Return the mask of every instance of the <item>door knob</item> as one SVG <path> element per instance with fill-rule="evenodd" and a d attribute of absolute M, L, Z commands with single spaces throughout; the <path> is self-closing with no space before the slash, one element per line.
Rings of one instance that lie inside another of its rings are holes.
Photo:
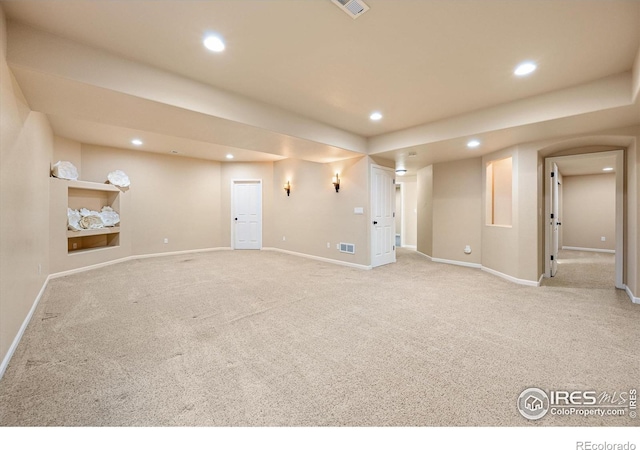
<path fill-rule="evenodd" d="M 377 225 L 378 222 L 377 221 L 373 221 L 373 224 L 376 225 Z"/>
<path fill-rule="evenodd" d="M 238 218 L 233 219 L 236 221 L 238 221 Z"/>

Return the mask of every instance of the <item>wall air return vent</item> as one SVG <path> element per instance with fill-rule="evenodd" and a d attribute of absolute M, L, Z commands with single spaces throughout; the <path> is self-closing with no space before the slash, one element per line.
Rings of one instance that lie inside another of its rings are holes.
<path fill-rule="evenodd" d="M 340 243 L 339 246 L 340 252 L 352 254 L 355 254 L 355 246 L 354 244 L 344 243 Z"/>
<path fill-rule="evenodd" d="M 330 0 L 335 4 L 342 10 L 347 14 L 354 19 L 358 18 L 365 12 L 369 10 L 369 6 L 368 6 L 361 0 Z"/>

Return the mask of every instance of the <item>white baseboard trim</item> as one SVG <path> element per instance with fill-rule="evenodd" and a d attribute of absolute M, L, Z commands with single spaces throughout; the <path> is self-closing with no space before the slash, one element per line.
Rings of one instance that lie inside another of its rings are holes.
<path fill-rule="evenodd" d="M 639 297 L 635 297 L 628 286 L 625 286 L 625 291 L 631 300 L 633 304 L 640 304 L 640 299 Z"/>
<path fill-rule="evenodd" d="M 442 263 L 456 265 L 465 267 L 476 268 L 514 283 L 528 286 L 539 287 L 544 276 L 544 273 L 537 282 L 535 281 L 519 279 L 514 277 L 484 266 L 478 263 L 469 263 L 461 261 L 451 260 L 436 258 L 417 252 L 426 257 L 432 261 L 438 263 Z"/>
<path fill-rule="evenodd" d="M 540 277 L 538 281 L 537 286 L 540 286 L 542 283 L 542 281 L 546 276 L 544 272 Z"/>
<path fill-rule="evenodd" d="M 33 315 L 46 288 L 51 277 L 49 275 L 45 280 L 32 306 L 24 320 L 19 330 L 0 365 L 0 379 L 2 379 L 11 359 L 14 354 Z"/>
<path fill-rule="evenodd" d="M 461 261 L 443 259 L 439 258 L 435 258 L 431 256 L 425 254 L 418 251 L 417 253 L 433 262 L 449 264 L 473 268 L 477 268 L 496 276 L 518 284 L 537 287 L 540 286 L 544 273 L 538 281 L 522 280 L 486 267 L 485 267 L 478 263 L 469 263 Z"/>
<path fill-rule="evenodd" d="M 188 254 L 197 253 L 201 253 L 219 251 L 232 250 L 232 247 L 217 247 L 213 248 L 209 248 L 188 250 L 169 252 L 157 253 L 141 255 L 133 255 L 127 258 L 131 260 L 144 259 L 167 256 L 172 256 Z"/>
<path fill-rule="evenodd" d="M 104 262 L 92 265 L 55 273 L 48 276 L 52 279 L 75 274 L 84 272 L 128 261 L 146 259 L 167 256 L 171 256 L 195 253 L 211 252 L 216 251 L 231 250 L 231 247 L 221 247 L 217 248 L 212 248 L 188 250 L 181 251 L 157 253 L 138 255 L 133 255 Z"/>
<path fill-rule="evenodd" d="M 443 259 L 439 258 L 433 258 L 432 256 L 431 260 L 434 262 L 460 266 L 472 268 L 482 268 L 482 265 L 478 263 L 470 263 L 462 261 L 452 260 Z"/>
<path fill-rule="evenodd" d="M 371 270 L 373 266 L 370 266 L 353 263 L 322 257 L 291 251 L 277 248 L 269 247 L 263 247 L 262 250 L 267 251 L 273 251 L 306 258 L 329 263 L 343 266 L 355 268 L 363 270 Z"/>
<path fill-rule="evenodd" d="M 615 250 L 604 249 L 586 248 L 579 247 L 563 246 L 562 249 L 565 250 L 584 251 L 589 252 L 593 252 L 610 253 L 615 254 Z"/>
<path fill-rule="evenodd" d="M 84 272 L 89 271 L 108 266 L 128 261 L 132 259 L 132 256 L 125 257 L 116 259 L 88 266 L 72 269 L 66 271 L 56 272 L 49 275 L 48 279 L 53 279 L 71 275 Z"/>
<path fill-rule="evenodd" d="M 482 270 L 491 274 L 512 282 L 518 284 L 527 286 L 538 287 L 540 286 L 540 281 L 535 281 L 519 279 L 487 267 L 482 266 Z"/>

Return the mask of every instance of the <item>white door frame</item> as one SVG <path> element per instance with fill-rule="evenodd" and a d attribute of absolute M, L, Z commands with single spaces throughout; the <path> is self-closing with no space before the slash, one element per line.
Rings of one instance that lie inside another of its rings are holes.
<path fill-rule="evenodd" d="M 259 247 L 261 250 L 262 246 L 262 237 L 263 225 L 262 220 L 263 216 L 262 191 L 263 193 L 262 184 L 262 179 L 231 179 L 231 205 L 230 210 L 231 214 L 230 219 L 230 227 L 231 231 L 230 236 L 231 240 L 230 247 L 235 250 L 235 220 L 236 216 L 235 205 L 235 185 L 247 183 L 256 184 L 260 185 L 260 196 L 259 200 L 260 220 Z"/>
<path fill-rule="evenodd" d="M 400 207 L 396 201 L 395 208 L 396 217 L 400 217 L 400 230 L 395 229 L 394 241 L 395 243 L 395 236 L 400 232 L 401 236 L 400 247 L 405 247 L 405 231 L 404 202 L 404 183 L 400 182 L 396 179 L 395 185 L 397 190 L 399 186 L 400 194 Z"/>
<path fill-rule="evenodd" d="M 549 248 L 550 255 L 549 260 L 550 269 L 549 270 L 549 276 L 554 277 L 557 271 L 557 261 L 559 249 L 560 229 L 561 224 L 560 219 L 559 191 L 560 187 L 560 173 L 556 161 L 550 161 L 550 172 L 547 182 L 550 182 L 549 188 L 550 196 L 550 209 L 548 218 L 549 222 L 549 233 L 550 237 Z"/>
<path fill-rule="evenodd" d="M 611 155 L 615 156 L 616 191 L 615 220 L 616 243 L 615 248 L 615 287 L 619 289 L 625 289 L 624 278 L 624 171 L 624 150 L 614 150 L 610 151 L 565 156 L 551 157 L 545 158 L 545 185 L 550 177 L 552 163 L 573 158 L 578 158 L 582 159 L 592 157 L 600 157 L 604 155 Z M 545 225 L 545 271 L 544 276 L 548 278 L 551 270 L 551 262 L 550 258 L 552 242 L 549 224 L 550 216 L 551 201 L 549 189 L 545 191 L 545 214 L 543 222 Z"/>

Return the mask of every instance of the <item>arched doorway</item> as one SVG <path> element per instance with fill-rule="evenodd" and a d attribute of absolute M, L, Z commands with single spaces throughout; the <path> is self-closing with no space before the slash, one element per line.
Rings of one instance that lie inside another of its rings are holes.
<path fill-rule="evenodd" d="M 619 289 L 625 289 L 624 279 L 625 273 L 625 226 L 624 222 L 625 194 L 624 189 L 625 169 L 625 151 L 632 142 L 632 138 L 624 136 L 591 136 L 572 139 L 556 143 L 539 150 L 539 154 L 544 158 L 543 184 L 544 206 L 544 211 L 541 223 L 543 230 L 543 246 L 542 253 L 544 258 L 543 269 L 544 276 L 548 278 L 552 276 L 554 271 L 554 264 L 558 256 L 558 243 L 557 234 L 562 221 L 554 210 L 554 192 L 557 196 L 558 189 L 554 189 L 554 183 L 558 183 L 557 166 L 559 162 L 596 160 L 605 156 L 612 156 L 612 170 L 615 174 L 615 269 L 614 286 Z M 551 174 L 555 171 L 555 181 Z"/>

